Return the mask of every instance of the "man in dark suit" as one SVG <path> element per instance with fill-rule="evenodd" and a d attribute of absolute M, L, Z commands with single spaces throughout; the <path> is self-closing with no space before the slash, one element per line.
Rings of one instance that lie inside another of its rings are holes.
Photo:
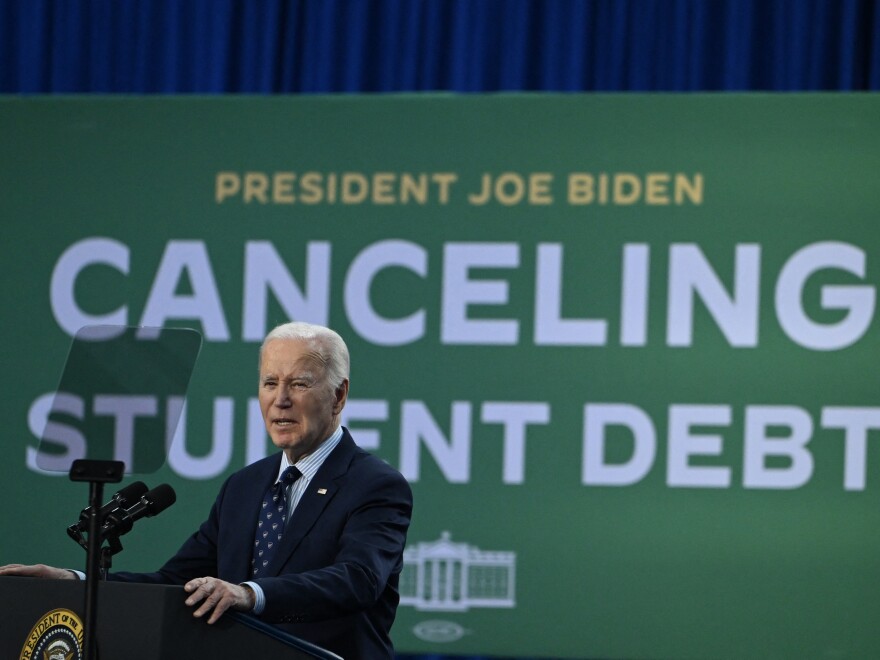
<path fill-rule="evenodd" d="M 342 339 L 330 329 L 303 323 L 291 323 L 276 327 L 261 346 L 259 398 L 263 418 L 273 443 L 283 451 L 237 471 L 224 483 L 207 519 L 160 570 L 154 573 L 114 573 L 109 579 L 183 585 L 196 617 L 206 616 L 212 624 L 229 608 L 252 613 L 300 637 L 350 659 L 393 658 L 389 634 L 399 600 L 397 588 L 412 507 L 410 486 L 396 470 L 356 446 L 347 430 L 339 425 L 349 388 L 349 353 Z M 68 571 L 43 566 L 0 569 L 0 574 L 26 574 L 52 577 L 73 576 Z"/>

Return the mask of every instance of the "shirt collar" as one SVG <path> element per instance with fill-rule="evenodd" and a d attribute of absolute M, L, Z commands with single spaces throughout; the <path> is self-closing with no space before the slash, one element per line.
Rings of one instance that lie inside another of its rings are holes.
<path fill-rule="evenodd" d="M 325 460 L 340 442 L 343 432 L 341 424 L 329 438 L 322 442 L 314 452 L 296 462 L 294 465 L 302 474 L 301 478 L 307 481 L 311 480 Z M 285 469 L 291 465 L 286 454 L 282 452 L 281 462 L 276 480 L 277 482 Z"/>

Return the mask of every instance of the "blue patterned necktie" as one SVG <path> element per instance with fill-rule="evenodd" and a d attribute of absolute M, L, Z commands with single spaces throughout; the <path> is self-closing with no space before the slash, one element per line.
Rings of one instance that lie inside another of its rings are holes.
<path fill-rule="evenodd" d="M 255 537 L 254 550 L 252 562 L 252 577 L 259 577 L 261 572 L 265 570 L 271 560 L 281 541 L 286 521 L 288 505 L 287 492 L 288 487 L 301 477 L 301 473 L 296 467 L 290 466 L 282 474 L 278 481 L 269 487 L 263 498 Z"/>

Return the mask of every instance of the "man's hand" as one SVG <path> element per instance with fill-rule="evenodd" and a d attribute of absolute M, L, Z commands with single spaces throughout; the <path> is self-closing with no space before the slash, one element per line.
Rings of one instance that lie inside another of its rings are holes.
<path fill-rule="evenodd" d="M 71 571 L 65 569 L 53 567 L 41 564 L 33 565 L 11 564 L 0 567 L 0 576 L 20 576 L 44 578 L 57 579 L 78 579 L 77 575 Z"/>
<path fill-rule="evenodd" d="M 202 603 L 193 613 L 195 617 L 200 617 L 211 611 L 211 615 L 207 622 L 211 624 L 217 621 L 226 610 L 231 609 L 242 611 L 249 611 L 253 609 L 255 601 L 255 596 L 252 590 L 246 586 L 229 583 L 213 577 L 202 577 L 191 580 L 184 585 L 185 592 L 192 594 L 185 601 L 185 605 L 192 606 Z"/>

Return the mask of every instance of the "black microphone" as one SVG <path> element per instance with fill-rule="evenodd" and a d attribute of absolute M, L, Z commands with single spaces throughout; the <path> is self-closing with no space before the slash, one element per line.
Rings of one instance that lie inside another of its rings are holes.
<path fill-rule="evenodd" d="M 133 523 L 143 517 L 152 517 L 162 512 L 176 502 L 176 495 L 172 487 L 167 484 L 161 484 L 140 497 L 140 500 L 128 509 L 116 509 L 108 515 L 101 529 L 101 539 L 121 536 L 129 532 L 133 527 Z"/>
<path fill-rule="evenodd" d="M 149 490 L 146 484 L 141 481 L 136 481 L 115 493 L 109 502 L 100 507 L 97 513 L 99 522 L 103 522 L 104 518 L 114 510 L 127 507 L 133 504 Z M 93 507 L 88 507 L 82 510 L 78 521 L 69 527 L 69 534 L 73 534 L 77 531 L 83 532 L 87 531 L 89 518 Z"/>

